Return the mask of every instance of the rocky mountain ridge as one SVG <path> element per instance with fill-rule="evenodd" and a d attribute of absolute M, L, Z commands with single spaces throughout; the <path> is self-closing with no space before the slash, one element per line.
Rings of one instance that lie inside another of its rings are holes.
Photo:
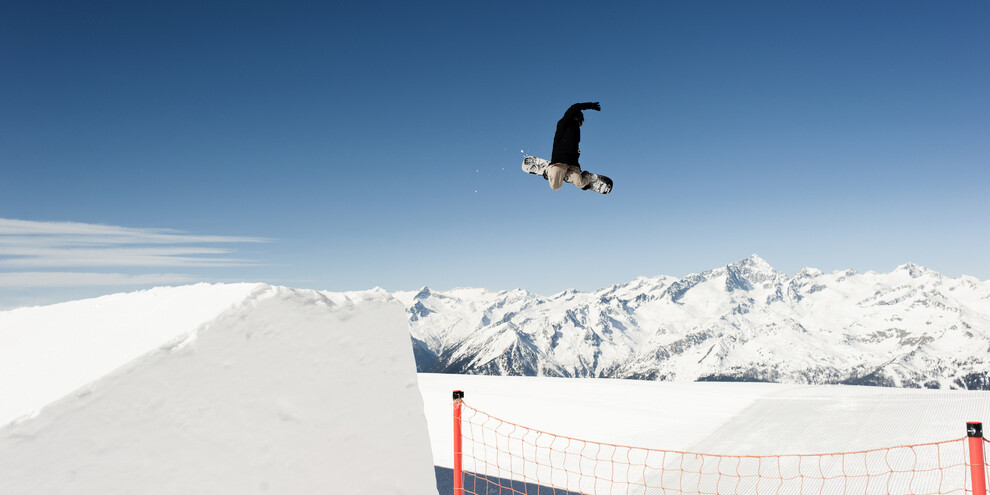
<path fill-rule="evenodd" d="M 546 298 L 522 290 L 492 291 L 484 289 L 422 290 L 392 294 L 406 305 L 419 371 L 449 373 L 619 378 L 686 381 L 722 380 L 820 384 L 851 384 L 908 387 L 990 389 L 990 283 L 968 277 L 951 278 L 909 262 L 888 273 L 841 271 L 826 274 L 810 267 L 789 278 L 755 255 L 742 261 L 678 279 L 670 276 L 644 277 L 593 292 L 565 291 Z"/>

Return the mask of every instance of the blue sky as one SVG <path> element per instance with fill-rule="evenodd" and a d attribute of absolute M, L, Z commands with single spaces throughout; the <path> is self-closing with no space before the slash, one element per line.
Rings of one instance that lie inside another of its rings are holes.
<path fill-rule="evenodd" d="M 6 5 L 0 28 L 0 307 L 49 302 L 169 283 L 253 281 L 331 290 L 479 287 L 528 290 L 547 295 L 569 288 L 589 290 L 657 274 L 684 276 L 757 254 L 791 276 L 803 267 L 887 271 L 910 261 L 944 273 L 990 279 L 990 91 L 990 2 L 764 2 L 84 2 L 24 1 Z M 571 103 L 599 100 L 603 112 L 587 112 L 582 137 L 582 166 L 613 177 L 616 189 L 607 197 L 566 187 L 556 192 L 518 168 L 524 153 L 549 157 L 555 122 Z"/>

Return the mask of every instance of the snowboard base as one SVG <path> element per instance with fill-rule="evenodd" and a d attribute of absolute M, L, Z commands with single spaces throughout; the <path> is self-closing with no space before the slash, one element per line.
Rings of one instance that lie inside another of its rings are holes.
<path fill-rule="evenodd" d="M 606 194 L 610 193 L 613 184 L 611 179 L 605 176 L 585 171 L 581 172 L 589 176 L 591 181 L 585 189 L 593 191 L 602 194 Z M 522 166 L 523 171 L 534 175 L 543 176 L 547 168 L 550 164 L 547 160 L 533 156 L 526 156 L 523 161 Z M 565 176 L 564 181 L 568 183 L 572 183 L 569 177 Z"/>

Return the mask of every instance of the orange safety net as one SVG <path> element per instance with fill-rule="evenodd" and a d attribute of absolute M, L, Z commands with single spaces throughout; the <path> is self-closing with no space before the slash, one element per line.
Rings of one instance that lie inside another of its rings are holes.
<path fill-rule="evenodd" d="M 640 448 L 571 438 L 517 425 L 462 404 L 461 418 L 464 495 L 565 495 L 588 494 L 698 495 L 787 494 L 913 494 L 917 495 L 972 494 L 966 438 L 938 442 L 841 453 L 783 455 L 723 455 Z"/>

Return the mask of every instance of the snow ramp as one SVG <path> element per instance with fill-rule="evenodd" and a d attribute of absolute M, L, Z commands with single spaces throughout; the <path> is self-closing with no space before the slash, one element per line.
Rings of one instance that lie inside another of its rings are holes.
<path fill-rule="evenodd" d="M 147 341 L 160 340 L 134 359 L 27 416 L 0 428 L 0 483 L 5 494 L 146 493 L 287 493 L 436 493 L 429 440 L 403 306 L 384 291 L 328 293 L 255 285 L 244 288 L 239 302 L 223 301 L 225 308 L 208 321 L 172 336 L 159 333 Z M 174 307 L 156 309 L 158 315 L 181 314 L 190 301 L 212 297 L 214 285 L 191 290 L 191 297 L 153 298 L 173 301 Z M 38 312 L 33 319 L 0 314 L 0 325 L 18 321 L 22 328 L 38 321 L 45 308 L 30 308 Z M 30 341 L 29 334 L 0 326 L 0 338 L 10 341 Z M 56 361 L 46 363 L 54 370 L 61 369 Z"/>

